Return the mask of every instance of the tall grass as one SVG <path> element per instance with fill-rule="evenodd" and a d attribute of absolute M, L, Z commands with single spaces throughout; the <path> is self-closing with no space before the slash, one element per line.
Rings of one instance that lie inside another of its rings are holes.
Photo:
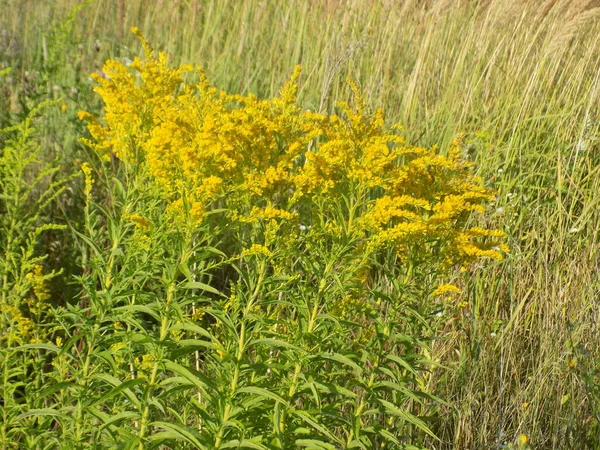
<path fill-rule="evenodd" d="M 283 3 L 251 1 L 90 1 L 79 11 L 72 12 L 80 2 L 64 0 L 49 2 L 7 0 L 0 25 L 7 29 L 0 63 L 13 67 L 10 86 L 2 76 L 2 114 L 23 112 L 34 84 L 40 97 L 65 97 L 70 108 L 94 106 L 86 73 L 98 71 L 105 56 L 131 57 L 140 51 L 127 31 L 133 25 L 140 27 L 152 43 L 182 62 L 200 64 L 217 86 L 229 91 L 269 96 L 277 92 L 296 63 L 305 67 L 299 94 L 302 106 L 333 112 L 337 99 L 347 99 L 346 74 L 358 80 L 371 107 L 385 106 L 389 120 L 403 123 L 408 141 L 445 148 L 459 132 L 471 133 L 468 156 L 476 162 L 481 174 L 500 192 L 495 211 L 488 219 L 491 225 L 503 227 L 509 233 L 513 256 L 503 264 L 474 270 L 466 286 L 468 306 L 451 316 L 438 318 L 450 337 L 435 344 L 432 356 L 455 370 L 432 372 L 427 383 L 450 403 L 447 419 L 435 430 L 443 442 L 430 442 L 432 448 L 494 448 L 524 433 L 535 448 L 593 448 L 598 445 L 598 379 L 593 377 L 600 358 L 598 290 L 598 214 L 600 110 L 600 3 L 593 1 L 410 1 L 292 1 Z M 60 126 L 60 116 L 47 128 L 46 147 L 67 160 L 87 158 L 73 141 L 82 128 Z"/>

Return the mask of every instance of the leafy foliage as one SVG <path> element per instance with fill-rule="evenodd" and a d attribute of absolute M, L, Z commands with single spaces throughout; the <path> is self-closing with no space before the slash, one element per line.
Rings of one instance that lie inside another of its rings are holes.
<path fill-rule="evenodd" d="M 92 138 L 84 140 L 102 158 L 93 165 L 83 163 L 84 221 L 75 228 L 81 256 L 80 293 L 76 301 L 52 308 L 43 325 L 53 330 L 30 341 L 12 339 L 6 350 L 26 358 L 37 351 L 36 394 L 31 391 L 28 363 L 16 372 L 7 352 L 3 360 L 5 376 L 3 442 L 35 446 L 44 441 L 69 447 L 180 448 L 416 448 L 431 431 L 430 422 L 443 401 L 425 390 L 425 376 L 436 363 L 427 357 L 428 322 L 423 315 L 423 299 L 459 290 L 438 280 L 454 266 L 470 264 L 481 257 L 502 258 L 502 232 L 467 226 L 468 217 L 494 197 L 460 157 L 459 140 L 445 157 L 435 149 L 411 147 L 385 126 L 381 110 L 370 116 L 358 89 L 354 85 L 356 109 L 341 104 L 344 116 L 303 112 L 296 104 L 298 70 L 273 101 L 216 92 L 197 69 L 198 82 L 186 84 L 181 76 L 186 67 L 171 69 L 160 52 L 157 57 L 142 36 L 147 58 L 128 64 L 107 61 L 97 90 L 105 102 L 105 115 L 97 119 L 83 112 Z M 10 141 L 3 155 L 16 149 L 28 155 L 27 123 L 21 141 Z M 52 183 L 38 201 L 43 208 L 59 186 Z M 22 295 L 11 302 L 17 311 L 26 305 Z M 21 172 L 5 180 L 25 180 Z M 44 227 L 28 231 L 35 238 Z M 20 378 L 26 391 L 17 394 Z M 16 283 L 2 292 L 15 292 Z M 32 258 L 24 255 L 21 266 Z"/>
<path fill-rule="evenodd" d="M 41 105 L 21 122 L 11 127 L 0 130 L 0 231 L 0 351 L 0 365 L 2 369 L 2 383 L 0 387 L 2 411 L 2 423 L 0 427 L 0 441 L 4 447 L 9 443 L 26 442 L 32 435 L 25 441 L 21 441 L 19 421 L 40 406 L 39 397 L 30 395 L 29 391 L 48 387 L 44 367 L 47 362 L 43 355 L 45 350 L 57 347 L 50 342 L 55 331 L 53 327 L 53 308 L 49 301 L 48 281 L 58 274 L 54 271 L 45 273 L 44 262 L 47 256 L 39 251 L 40 236 L 52 230 L 62 230 L 64 226 L 45 222 L 45 214 L 48 208 L 64 189 L 67 180 L 56 176 L 59 167 L 40 159 L 40 146 L 36 143 L 33 123 L 43 107 L 49 105 Z"/>

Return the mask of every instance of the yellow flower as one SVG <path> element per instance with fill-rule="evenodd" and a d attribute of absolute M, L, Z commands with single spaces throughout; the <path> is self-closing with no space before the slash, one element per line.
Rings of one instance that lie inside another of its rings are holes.
<path fill-rule="evenodd" d="M 36 314 L 47 307 L 47 303 L 51 296 L 46 282 L 48 277 L 43 275 L 43 267 L 39 264 L 34 267 L 32 275 L 33 285 L 33 290 L 36 300 L 35 304 L 30 304 L 30 311 Z"/>
<path fill-rule="evenodd" d="M 272 253 L 268 248 L 263 245 L 259 244 L 252 244 L 251 248 L 244 249 L 242 253 L 243 256 L 251 256 L 260 255 L 268 257 L 272 257 Z"/>
<path fill-rule="evenodd" d="M 138 359 L 140 360 L 136 360 L 136 365 L 140 371 L 148 371 L 152 369 L 154 364 L 156 360 L 154 356 L 150 354 L 144 354 Z"/>
<path fill-rule="evenodd" d="M 149 221 L 138 214 L 124 214 L 123 219 L 133 222 L 135 225 L 141 229 L 146 230 L 150 228 L 149 225 Z"/>
<path fill-rule="evenodd" d="M 461 158 L 461 136 L 455 139 L 445 154 L 436 147 L 426 148 L 410 146 L 397 133 L 398 126 L 386 127 L 382 109 L 369 114 L 365 100 L 356 83 L 349 81 L 356 107 L 341 103 L 341 116 L 304 111 L 297 105 L 299 66 L 276 98 L 260 99 L 253 95 L 235 95 L 217 91 L 201 69 L 188 66 L 170 67 L 166 54 L 154 51 L 139 29 L 134 28 L 144 47 L 144 57 L 135 59 L 129 66 L 115 60 L 108 60 L 102 68 L 107 77 L 95 77 L 98 85 L 95 89 L 104 102 L 104 113 L 100 120 L 85 112 L 78 115 L 87 122 L 90 139 L 82 140 L 104 158 L 115 157 L 122 161 L 126 169 L 149 175 L 152 185 L 167 204 L 166 214 L 174 227 L 196 227 L 210 220 L 212 210 L 227 210 L 236 227 L 263 227 L 265 221 L 310 223 L 316 206 L 330 214 L 328 207 L 345 202 L 350 191 L 364 200 L 364 207 L 353 209 L 353 221 L 323 220 L 323 227 L 334 235 L 349 231 L 365 241 L 367 253 L 392 247 L 402 261 L 412 253 L 438 255 L 446 270 L 458 264 L 465 267 L 480 258 L 502 259 L 508 250 L 502 231 L 467 226 L 470 215 L 484 212 L 485 203 L 494 199 L 495 193 L 484 187 L 481 179 L 472 173 L 472 164 Z M 85 163 L 82 167 L 86 177 L 85 194 L 90 197 L 93 180 L 91 167 Z M 269 249 L 257 247 L 245 250 L 245 255 L 270 254 Z M 183 74 L 195 71 L 197 83 L 185 83 Z M 146 226 L 136 217 L 135 224 Z"/>
<path fill-rule="evenodd" d="M 191 316 L 192 320 L 199 321 L 205 316 L 205 311 L 199 308 L 195 308 Z"/>
<path fill-rule="evenodd" d="M 84 162 L 81 166 L 81 170 L 83 171 L 84 175 L 85 185 L 84 190 L 86 197 L 90 197 L 93 184 L 95 180 L 94 179 L 92 173 L 92 169 L 90 165 L 86 162 Z"/>
<path fill-rule="evenodd" d="M 115 353 L 124 348 L 125 348 L 125 343 L 123 342 L 117 342 L 119 343 L 112 344 L 110 347 L 110 351 L 113 353 Z"/>
<path fill-rule="evenodd" d="M 251 212 L 251 216 L 266 220 L 271 220 L 278 219 L 291 221 L 298 217 L 297 213 L 290 212 L 285 210 L 275 208 L 269 205 L 262 209 L 261 208 L 253 207 Z"/>
<path fill-rule="evenodd" d="M 440 296 L 444 294 L 451 293 L 457 293 L 457 294 L 461 293 L 461 291 L 457 286 L 450 284 L 442 284 L 435 289 L 431 295 L 434 296 Z"/>

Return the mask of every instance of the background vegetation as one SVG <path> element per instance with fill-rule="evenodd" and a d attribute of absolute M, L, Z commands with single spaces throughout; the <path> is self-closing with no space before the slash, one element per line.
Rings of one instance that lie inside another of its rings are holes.
<path fill-rule="evenodd" d="M 36 285 L 35 299 L 51 299 L 51 305 L 87 308 L 73 303 L 85 285 L 95 286 L 98 267 L 88 262 L 95 219 L 112 224 L 109 252 L 123 225 L 111 223 L 112 206 L 126 204 L 123 198 L 107 198 L 102 220 L 84 208 L 86 194 L 79 168 L 83 161 L 98 169 L 94 154 L 77 142 L 86 132 L 76 113 L 83 109 L 100 114 L 101 104 L 88 75 L 99 72 L 106 57 L 133 59 L 141 50 L 129 27 L 138 26 L 153 45 L 169 54 L 173 62 L 200 64 L 217 87 L 230 92 L 273 98 L 299 63 L 304 67 L 297 94 L 302 107 L 332 113 L 338 100 L 351 98 L 345 76 L 356 78 L 370 108 L 384 107 L 389 121 L 403 124 L 406 141 L 425 146 L 439 144 L 443 152 L 458 133 L 467 132 L 464 155 L 477 164 L 478 172 L 499 195 L 484 223 L 507 231 L 512 255 L 503 263 L 475 266 L 462 276 L 463 305 L 427 319 L 442 338 L 429 342 L 427 357 L 448 367 L 426 372 L 420 386 L 447 401 L 428 424 L 440 440 L 423 436 L 420 443 L 431 448 L 493 448 L 517 442 L 522 433 L 533 448 L 598 448 L 600 414 L 598 273 L 600 92 L 600 4 L 594 1 L 344 1 L 261 2 L 257 1 L 66 1 L 6 0 L 0 22 L 0 128 L 22 124 L 6 132 L 1 144 L 3 161 L 18 161 L 2 165 L 2 240 L 3 307 L 10 293 L 27 299 Z M 7 360 L 18 356 L 4 352 L 3 413 L 8 425 L 9 398 L 19 398 L 23 386 L 8 384 Z M 24 361 L 22 377 L 41 374 L 48 361 L 40 356 L 34 366 Z M 90 425 L 77 420 L 68 439 L 82 443 Z M 57 324 L 50 310 L 26 308 L 40 323 Z M 57 350 L 33 346 L 22 358 Z M 170 268 L 152 269 L 163 274 L 164 292 L 168 292 Z M 29 413 L 44 408 L 31 403 L 11 417 Z M 78 395 L 73 394 L 73 417 L 78 417 Z M 92 320 L 80 333 L 94 333 Z M 2 435 L 4 447 L 15 437 Z M 30 448 L 46 443 L 29 441 Z M 34 125 L 24 118 L 38 117 Z M 49 100 L 40 113 L 36 108 Z"/>

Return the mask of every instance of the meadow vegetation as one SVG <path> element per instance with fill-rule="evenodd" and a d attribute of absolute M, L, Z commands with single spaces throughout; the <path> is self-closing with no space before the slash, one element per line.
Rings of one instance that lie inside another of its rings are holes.
<path fill-rule="evenodd" d="M 243 1 L 5 0 L 0 25 L 0 448 L 368 448 L 492 449 L 499 448 L 600 448 L 599 225 L 600 145 L 600 2 L 571 0 L 392 1 L 316 0 L 282 2 Z"/>

